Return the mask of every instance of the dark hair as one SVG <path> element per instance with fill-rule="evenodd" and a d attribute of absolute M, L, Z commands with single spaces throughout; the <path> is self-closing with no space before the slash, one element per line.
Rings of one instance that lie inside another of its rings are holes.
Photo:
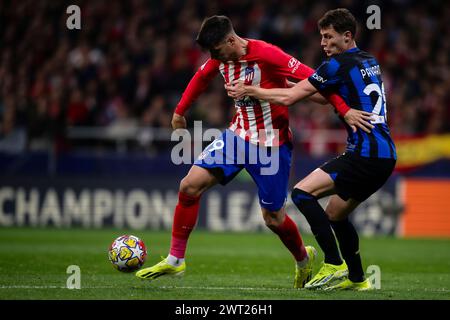
<path fill-rule="evenodd" d="M 347 31 L 350 31 L 354 39 L 355 38 L 357 26 L 357 23 L 355 18 L 349 10 L 344 8 L 340 8 L 328 11 L 318 22 L 319 29 L 324 29 L 330 27 L 334 28 L 335 31 L 341 34 Z"/>
<path fill-rule="evenodd" d="M 224 16 L 219 16 L 215 15 L 205 19 L 202 24 L 200 30 L 196 39 L 196 42 L 204 49 L 211 49 L 221 43 L 229 33 L 234 31 L 231 21 L 228 17 Z"/>

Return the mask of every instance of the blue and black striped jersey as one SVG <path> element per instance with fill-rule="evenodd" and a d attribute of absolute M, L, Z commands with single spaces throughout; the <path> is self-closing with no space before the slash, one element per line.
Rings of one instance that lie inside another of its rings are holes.
<path fill-rule="evenodd" d="M 381 77 L 381 70 L 379 64 L 373 56 L 357 48 L 353 48 L 343 53 L 334 56 L 322 63 L 312 76 L 308 78 L 311 84 L 319 91 L 326 91 L 338 93 L 351 108 L 366 111 L 375 114 L 372 123 L 375 127 L 369 135 L 359 128 L 355 134 L 348 125 L 344 122 L 348 132 L 347 147 L 346 151 L 356 153 L 364 157 L 379 158 L 391 158 L 396 159 L 396 151 L 394 143 L 391 137 L 387 122 L 387 114 L 385 92 L 383 83 Z"/>

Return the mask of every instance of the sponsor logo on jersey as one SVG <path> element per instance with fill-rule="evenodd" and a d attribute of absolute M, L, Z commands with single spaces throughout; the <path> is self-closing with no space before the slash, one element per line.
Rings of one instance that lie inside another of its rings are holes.
<path fill-rule="evenodd" d="M 324 83 L 328 80 L 326 79 L 324 79 L 321 75 L 320 77 L 317 73 L 315 73 L 312 75 L 313 79 L 314 79 L 320 82 L 320 83 Z"/>
<path fill-rule="evenodd" d="M 252 107 L 256 106 L 258 102 L 254 99 L 251 97 L 246 96 L 238 100 L 235 100 L 235 107 L 237 108 L 248 107 Z"/>
<path fill-rule="evenodd" d="M 290 68 L 294 68 L 298 63 L 298 60 L 296 58 L 292 57 L 289 61 L 288 63 L 288 67 Z"/>

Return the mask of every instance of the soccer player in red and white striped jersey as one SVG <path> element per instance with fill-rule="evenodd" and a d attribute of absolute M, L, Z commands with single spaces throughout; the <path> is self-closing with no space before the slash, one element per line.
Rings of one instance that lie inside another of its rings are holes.
<path fill-rule="evenodd" d="M 220 73 L 226 83 L 230 83 L 234 80 L 241 79 L 245 84 L 259 86 L 263 88 L 279 88 L 288 86 L 287 78 L 298 80 L 306 79 L 313 74 L 314 70 L 299 61 L 276 46 L 260 40 L 230 37 L 229 41 L 211 50 L 211 58 L 204 63 L 193 77 L 185 91 L 175 111 L 177 115 L 183 116 L 194 100 L 201 94 L 216 75 Z M 229 128 L 242 138 L 255 144 L 260 143 L 268 147 L 273 146 L 274 140 L 273 129 L 279 130 L 279 145 L 291 140 L 291 134 L 289 129 L 288 108 L 281 105 L 272 104 L 265 100 L 251 99 L 235 100 L 236 113 L 232 120 Z M 349 109 L 338 95 L 334 95 L 329 98 L 335 106 L 344 114 Z M 232 50 L 241 45 L 242 56 L 238 57 L 228 54 L 226 50 Z M 311 100 L 321 103 L 328 103 L 323 97 L 316 95 Z M 240 39 L 242 44 L 236 43 Z M 260 137 L 260 133 L 266 136 Z"/>
<path fill-rule="evenodd" d="M 292 149 L 292 137 L 289 127 L 288 108 L 258 99 L 246 97 L 235 100 L 236 113 L 229 127 L 222 136 L 208 146 L 194 164 L 185 178 L 180 181 L 179 200 L 175 210 L 171 246 L 169 256 L 154 266 L 136 272 L 137 277 L 151 280 L 166 275 L 176 275 L 184 273 L 187 265 L 184 261 L 188 238 L 197 221 L 200 197 L 206 190 L 219 183 L 224 185 L 230 181 L 243 169 L 247 170 L 257 185 L 262 214 L 266 224 L 277 235 L 296 260 L 296 271 L 294 287 L 301 288 L 311 278 L 312 266 L 316 252 L 313 247 L 305 247 L 295 222 L 286 214 L 285 210 Z M 303 80 L 314 74 L 313 70 L 279 48 L 263 41 L 241 38 L 234 31 L 230 20 L 224 16 L 213 16 L 204 20 L 196 41 L 202 48 L 210 51 L 211 57 L 199 69 L 189 83 L 173 115 L 172 124 L 173 129 L 186 127 L 185 113 L 191 105 L 208 86 L 212 79 L 220 73 L 226 84 L 241 78 L 246 84 L 269 88 L 288 87 L 288 79 Z M 269 150 L 272 157 L 279 160 L 278 170 L 271 174 L 263 174 L 261 169 L 265 166 L 261 163 L 239 163 L 235 160 L 242 156 L 247 159 L 249 153 L 259 153 L 258 148 Z M 338 95 L 326 97 L 336 108 L 339 113 L 343 115 L 350 109 Z M 323 104 L 329 103 L 324 97 L 318 94 L 310 98 Z M 209 161 L 218 155 L 227 159 L 226 163 Z M 238 141 L 236 150 L 226 146 Z M 235 152 L 241 154 L 229 154 Z"/>

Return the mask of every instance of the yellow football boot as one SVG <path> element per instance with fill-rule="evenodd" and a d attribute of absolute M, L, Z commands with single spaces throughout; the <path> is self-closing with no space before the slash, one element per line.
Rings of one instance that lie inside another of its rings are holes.
<path fill-rule="evenodd" d="M 322 289 L 328 287 L 331 283 L 337 281 L 335 280 L 340 280 L 348 276 L 348 268 L 345 261 L 340 265 L 336 265 L 324 263 L 319 271 L 309 282 L 305 284 L 305 288 L 312 289 Z"/>
<path fill-rule="evenodd" d="M 361 282 L 354 282 L 349 279 L 345 279 L 345 280 L 335 285 L 326 288 L 325 290 L 329 291 L 330 290 L 347 290 L 364 291 L 373 290 L 374 288 L 368 278 Z"/>
<path fill-rule="evenodd" d="M 317 252 L 315 248 L 311 246 L 306 246 L 305 248 L 307 252 L 308 256 L 308 260 L 307 264 L 303 267 L 298 267 L 300 266 L 296 265 L 296 269 L 294 283 L 294 288 L 304 288 L 305 284 L 311 279 L 312 275 L 313 265 L 317 255 Z"/>
<path fill-rule="evenodd" d="M 167 263 L 167 259 L 165 258 L 157 264 L 151 267 L 145 268 L 138 271 L 135 274 L 138 278 L 150 280 L 154 280 L 162 276 L 179 276 L 185 273 L 186 268 L 186 264 L 184 261 L 179 267 L 175 267 Z"/>

